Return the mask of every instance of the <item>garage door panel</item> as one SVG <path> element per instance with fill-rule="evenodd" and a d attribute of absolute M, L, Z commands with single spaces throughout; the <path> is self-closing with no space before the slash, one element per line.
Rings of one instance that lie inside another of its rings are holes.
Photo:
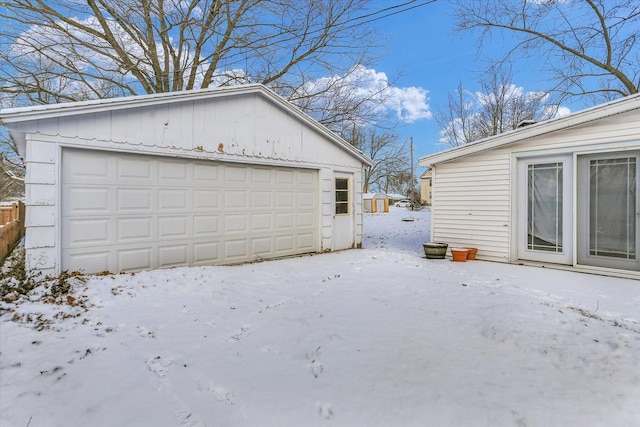
<path fill-rule="evenodd" d="M 135 271 L 148 270 L 153 268 L 152 259 L 152 255 L 153 251 L 152 248 L 146 247 L 140 248 L 117 250 L 117 259 L 119 268 L 118 272 L 125 271 Z"/>
<path fill-rule="evenodd" d="M 248 207 L 247 200 L 247 190 L 226 190 L 224 193 L 224 203 L 225 209 L 245 209 Z"/>
<path fill-rule="evenodd" d="M 224 258 L 232 261 L 241 259 L 245 260 L 248 256 L 248 238 L 244 238 L 242 239 L 232 240 L 224 242 Z"/>
<path fill-rule="evenodd" d="M 201 236 L 211 234 L 215 234 L 219 233 L 219 217 L 216 215 L 202 215 L 198 216 L 195 216 L 193 220 L 194 226 L 194 236 Z"/>
<path fill-rule="evenodd" d="M 180 161 L 160 161 L 158 164 L 158 182 L 165 185 L 182 184 L 188 177 L 188 163 Z"/>
<path fill-rule="evenodd" d="M 188 226 L 189 220 L 188 216 L 173 216 L 169 217 L 158 217 L 158 238 L 180 238 L 185 239 L 189 237 L 189 233 Z"/>
<path fill-rule="evenodd" d="M 255 209 L 260 209 L 269 210 L 272 206 L 273 202 L 273 198 L 271 192 L 262 191 L 262 192 L 253 191 L 251 194 L 251 207 Z"/>
<path fill-rule="evenodd" d="M 252 184 L 259 186 L 263 186 L 269 188 L 271 187 L 272 179 L 271 169 L 263 168 L 254 168 L 252 176 Z"/>
<path fill-rule="evenodd" d="M 180 210 L 185 211 L 189 209 L 188 201 L 188 197 L 189 189 L 158 189 L 158 208 L 160 211 L 173 210 Z"/>
<path fill-rule="evenodd" d="M 284 255 L 290 253 L 294 248 L 294 240 L 293 236 L 288 235 L 286 236 L 280 236 L 276 238 L 276 255 L 280 254 Z"/>
<path fill-rule="evenodd" d="M 248 218 L 246 214 L 232 214 L 224 216 L 224 229 L 223 233 L 227 234 L 236 233 L 248 233 Z"/>
<path fill-rule="evenodd" d="M 220 169 L 218 165 L 211 164 L 195 163 L 194 166 L 194 180 L 193 178 L 194 185 L 202 185 L 207 186 L 214 185 L 220 181 L 219 174 L 219 169 Z"/>
<path fill-rule="evenodd" d="M 294 225 L 294 217 L 293 213 L 285 212 L 287 213 L 280 213 L 276 214 L 276 228 L 278 231 L 285 230 L 289 230 L 293 229 Z"/>
<path fill-rule="evenodd" d="M 315 198 L 316 196 L 311 192 L 301 192 L 297 194 L 298 199 L 297 206 L 300 209 L 304 208 L 305 209 L 313 209 L 313 208 L 315 204 Z"/>
<path fill-rule="evenodd" d="M 209 265 L 217 263 L 220 259 L 220 254 L 219 252 L 220 246 L 218 242 L 207 242 L 205 243 L 195 243 L 193 251 L 194 252 L 193 257 L 194 265 Z"/>
<path fill-rule="evenodd" d="M 313 250 L 314 246 L 314 236 L 312 232 L 305 234 L 298 234 L 297 237 L 297 249 L 301 251 L 309 251 Z"/>
<path fill-rule="evenodd" d="M 81 269 L 88 273 L 108 270 L 112 272 L 133 271 L 180 265 L 207 265 L 250 261 L 260 258 L 278 257 L 319 250 L 320 241 L 318 172 L 298 169 L 223 163 L 75 149 L 63 149 L 62 214 L 61 230 L 62 242 L 62 269 Z"/>
<path fill-rule="evenodd" d="M 111 264 L 110 259 L 111 255 L 111 251 L 96 251 L 98 252 L 80 253 L 69 252 L 64 255 L 62 262 L 65 270 L 72 271 L 78 271 L 90 273 L 97 273 L 106 271 L 110 271 Z"/>
<path fill-rule="evenodd" d="M 137 217 L 119 218 L 116 220 L 117 228 L 117 240 L 120 242 L 143 241 L 151 240 L 153 235 L 152 230 L 153 217 L 148 216 L 146 217 Z"/>
<path fill-rule="evenodd" d="M 112 171 L 113 165 L 110 159 L 99 153 L 86 153 L 74 152 L 64 156 L 67 167 L 64 168 L 62 174 L 63 180 L 81 180 L 86 183 L 90 182 L 103 184 L 111 179 L 113 174 Z"/>
<path fill-rule="evenodd" d="M 163 268 L 179 266 L 183 266 L 187 265 L 188 261 L 188 244 L 177 244 L 179 245 L 163 246 L 159 247 L 158 252 L 158 258 L 159 262 L 158 267 Z"/>
<path fill-rule="evenodd" d="M 70 220 L 71 229 L 66 242 L 67 247 L 90 245 L 105 245 L 110 243 L 110 234 L 109 230 L 110 220 L 109 218 L 94 218 L 86 220 L 78 219 Z"/>
<path fill-rule="evenodd" d="M 314 225 L 314 221 L 315 215 L 311 212 L 304 212 L 302 213 L 298 213 L 296 217 L 297 228 L 298 227 L 307 227 L 312 228 Z"/>
<path fill-rule="evenodd" d="M 129 213 L 144 212 L 152 212 L 152 188 L 120 188 L 116 190 L 116 199 L 114 212 L 125 212 Z"/>
<path fill-rule="evenodd" d="M 286 170 L 280 169 L 276 171 L 276 183 L 280 185 L 293 185 L 295 181 L 294 180 L 294 172 L 289 170 Z"/>
<path fill-rule="evenodd" d="M 84 215 L 95 213 L 102 214 L 109 209 L 110 191 L 108 187 L 74 187 L 69 186 L 64 188 L 65 197 L 68 202 L 69 213 L 81 211 Z"/>
<path fill-rule="evenodd" d="M 236 166 L 226 165 L 224 171 L 225 169 L 225 181 L 229 183 L 237 185 L 240 184 L 244 189 L 249 182 L 248 171 L 247 167 L 241 166 Z"/>
<path fill-rule="evenodd" d="M 220 191 L 216 190 L 193 190 L 194 197 L 193 208 L 196 210 L 209 210 L 219 208 L 220 204 Z"/>
<path fill-rule="evenodd" d="M 264 237 L 260 238 L 252 238 L 252 253 L 262 257 L 271 255 L 273 251 L 272 237 Z"/>
<path fill-rule="evenodd" d="M 287 192 L 283 191 L 278 191 L 276 194 L 276 208 L 281 209 L 285 209 L 289 210 L 295 208 L 295 195 L 288 191 Z"/>
<path fill-rule="evenodd" d="M 301 170 L 297 175 L 299 185 L 308 186 L 312 186 L 314 183 L 315 175 L 316 177 L 315 172 L 306 170 Z"/>
<path fill-rule="evenodd" d="M 251 230 L 253 232 L 258 232 L 271 231 L 273 228 L 272 213 L 258 213 L 251 216 L 251 225 L 252 223 Z"/>
<path fill-rule="evenodd" d="M 148 159 L 141 156 L 129 156 L 125 157 L 115 157 L 116 165 L 116 181 L 123 184 L 144 185 L 149 185 L 153 183 L 153 163 L 151 159 Z"/>

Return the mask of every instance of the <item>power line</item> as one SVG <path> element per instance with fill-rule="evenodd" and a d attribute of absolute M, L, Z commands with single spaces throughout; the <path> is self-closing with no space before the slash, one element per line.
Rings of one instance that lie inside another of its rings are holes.
<path fill-rule="evenodd" d="M 394 11 L 381 16 L 366 20 L 350 26 L 345 28 L 351 28 L 372 22 L 392 16 L 434 3 L 438 0 L 428 0 L 418 4 L 410 6 L 400 10 L 395 10 L 394 9 L 400 8 L 414 3 L 419 0 L 412 0 L 407 2 L 384 8 L 374 12 L 356 17 L 351 19 L 345 22 L 347 23 L 355 21 L 373 16 L 389 11 L 393 10 Z"/>

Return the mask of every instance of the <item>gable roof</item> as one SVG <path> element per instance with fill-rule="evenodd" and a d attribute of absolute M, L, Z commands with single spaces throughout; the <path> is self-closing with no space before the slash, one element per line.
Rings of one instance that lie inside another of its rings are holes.
<path fill-rule="evenodd" d="M 533 124 L 514 130 L 486 138 L 467 144 L 419 158 L 419 165 L 425 167 L 475 154 L 479 152 L 506 146 L 523 140 L 582 125 L 597 120 L 635 110 L 640 110 L 640 94 L 635 94 L 562 117 Z"/>
<path fill-rule="evenodd" d="M 18 124 L 39 120 L 69 116 L 90 114 L 181 102 L 182 101 L 192 101 L 233 96 L 244 94 L 254 94 L 260 96 L 301 121 L 367 165 L 372 166 L 373 162 L 358 149 L 312 118 L 292 104 L 261 84 L 243 85 L 144 95 L 63 103 L 4 109 L 0 110 L 0 118 L 4 123 L 19 147 L 24 148 L 26 133 Z"/>

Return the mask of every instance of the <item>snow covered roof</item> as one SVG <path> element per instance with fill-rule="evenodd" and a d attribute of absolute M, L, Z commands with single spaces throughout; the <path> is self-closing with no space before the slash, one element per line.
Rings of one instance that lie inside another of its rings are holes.
<path fill-rule="evenodd" d="M 380 193 L 365 193 L 363 194 L 363 198 L 364 200 L 377 199 L 383 199 L 388 198 L 388 196 L 384 194 Z"/>
<path fill-rule="evenodd" d="M 386 195 L 393 200 L 399 200 L 407 198 L 409 198 L 405 195 L 394 193 L 390 193 Z"/>

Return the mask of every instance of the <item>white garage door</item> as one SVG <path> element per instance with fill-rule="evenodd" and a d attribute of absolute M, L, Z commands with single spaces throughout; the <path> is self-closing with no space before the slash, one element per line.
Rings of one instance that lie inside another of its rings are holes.
<path fill-rule="evenodd" d="M 65 149 L 62 156 L 62 270 L 80 270 L 87 273 L 132 271 L 176 266 L 226 264 L 312 252 L 319 250 L 318 173 L 313 170 L 267 167 L 87 150 Z"/>

